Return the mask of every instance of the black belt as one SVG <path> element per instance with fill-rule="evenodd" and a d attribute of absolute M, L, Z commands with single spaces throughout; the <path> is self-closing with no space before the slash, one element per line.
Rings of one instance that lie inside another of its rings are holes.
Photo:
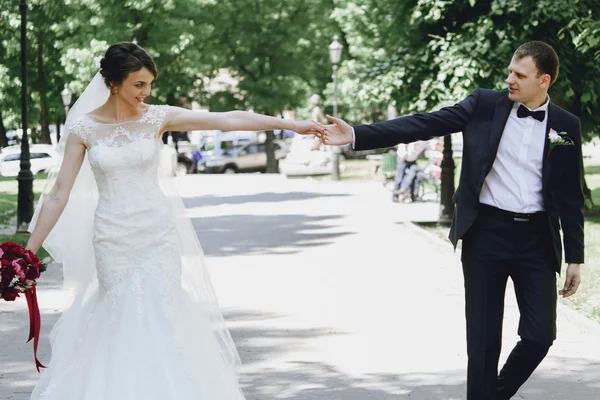
<path fill-rule="evenodd" d="M 547 221 L 547 213 L 542 211 L 533 213 L 517 213 L 505 210 L 484 204 L 480 203 L 479 206 L 479 210 L 481 214 L 489 216 L 493 218 L 498 219 L 515 222 L 536 222 Z"/>

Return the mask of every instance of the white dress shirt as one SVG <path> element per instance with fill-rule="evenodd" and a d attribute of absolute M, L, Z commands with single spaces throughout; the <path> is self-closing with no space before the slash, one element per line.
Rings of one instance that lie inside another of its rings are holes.
<path fill-rule="evenodd" d="M 519 118 L 516 111 L 522 103 L 515 103 L 508 117 L 499 145 L 498 151 L 490 172 L 485 179 L 480 195 L 480 202 L 492 206 L 505 210 L 520 213 L 531 213 L 544 210 L 542 190 L 542 168 L 548 113 L 549 97 L 541 107 L 531 111 L 546 110 L 544 121 L 540 122 L 532 117 Z"/>

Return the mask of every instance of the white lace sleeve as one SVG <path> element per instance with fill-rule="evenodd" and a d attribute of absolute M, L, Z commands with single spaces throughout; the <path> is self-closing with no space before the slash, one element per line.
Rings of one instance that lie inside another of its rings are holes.
<path fill-rule="evenodd" d="M 81 116 L 74 121 L 68 132 L 69 136 L 71 134 L 80 137 L 83 141 L 87 148 L 89 146 L 89 138 L 91 130 L 90 124 L 87 122 L 87 118 L 85 116 Z"/>
<path fill-rule="evenodd" d="M 147 113 L 140 119 L 139 123 L 147 123 L 152 125 L 160 131 L 165 126 L 167 119 L 166 117 L 168 110 L 171 107 L 168 105 L 151 105 Z"/>

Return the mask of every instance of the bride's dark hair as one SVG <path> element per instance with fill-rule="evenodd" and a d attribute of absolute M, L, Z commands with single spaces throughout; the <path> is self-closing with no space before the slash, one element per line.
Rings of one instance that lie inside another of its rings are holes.
<path fill-rule="evenodd" d="M 152 58 L 143 48 L 136 44 L 131 42 L 122 42 L 111 45 L 100 62 L 100 72 L 104 79 L 106 85 L 110 88 L 110 82 L 119 85 L 128 77 L 129 73 L 137 71 L 145 67 L 157 78 L 158 75 L 155 64 Z"/>

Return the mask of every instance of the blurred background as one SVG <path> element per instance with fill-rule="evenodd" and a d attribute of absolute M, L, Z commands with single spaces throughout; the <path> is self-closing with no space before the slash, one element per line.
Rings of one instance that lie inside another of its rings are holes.
<path fill-rule="evenodd" d="M 114 42 L 135 41 L 155 59 L 159 75 L 146 102 L 184 107 L 198 112 L 244 110 L 290 119 L 310 119 L 323 123 L 327 114 L 338 116 L 351 124 L 371 123 L 455 104 L 476 88 L 504 89 L 512 54 L 523 41 L 542 40 L 553 46 L 562 61 L 558 80 L 550 89 L 551 100 L 580 118 L 585 142 L 583 148 L 586 190 L 586 263 L 582 268 L 582 285 L 577 295 L 560 301 L 559 340 L 536 378 L 520 394 L 520 399 L 539 400 L 553 398 L 598 399 L 600 367 L 600 135 L 600 0 L 0 0 L 0 241 L 28 242 L 27 227 L 51 167 L 60 158 L 54 147 L 64 131 L 65 115 L 98 70 L 95 60 Z M 271 398 L 306 399 L 453 399 L 464 398 L 464 336 L 460 255 L 445 241 L 454 207 L 451 199 L 461 170 L 462 140 L 460 132 L 425 142 L 368 151 L 322 146 L 317 138 L 288 131 L 193 131 L 164 133 L 162 155 L 180 189 L 195 230 L 212 267 L 211 274 L 244 363 L 243 384 L 248 400 Z M 6 346 L 0 346 L 0 399 L 26 400 L 37 379 L 26 340 L 27 309 L 24 302 L 0 304 L 0 333 Z M 49 360 L 48 331 L 61 312 L 61 268 L 50 268 L 39 288 L 43 318 L 41 360 Z M 506 349 L 516 337 L 517 309 L 513 301 L 507 308 Z"/>
<path fill-rule="evenodd" d="M 17 203 L 17 176 L 20 172 L 22 132 L 26 128 L 35 190 L 29 196 L 37 200 L 48 169 L 57 158 L 54 148 L 60 136 L 67 112 L 97 71 L 96 61 L 113 42 L 133 41 L 144 47 L 155 60 L 159 74 L 147 103 L 185 107 L 199 112 L 246 110 L 290 119 L 311 119 L 325 123 L 325 114 L 337 115 L 351 124 L 370 123 L 417 112 L 433 111 L 461 100 L 478 87 L 504 90 L 508 64 L 515 49 L 525 41 L 542 40 L 552 45 L 562 60 L 558 80 L 549 90 L 552 101 L 581 118 L 584 139 L 588 229 L 600 232 L 598 208 L 594 204 L 600 202 L 600 0 L 217 0 L 0 0 L 0 177 L 1 191 L 0 214 L 6 231 L 14 231 Z M 401 146 L 355 153 L 350 147 L 326 148 L 315 137 L 300 137 L 292 131 L 248 132 L 193 131 L 164 133 L 164 155 L 175 176 L 194 174 L 279 173 L 288 178 L 308 178 L 325 181 L 381 181 L 388 190 L 392 201 L 402 204 L 418 202 L 439 202 L 439 225 L 447 224 L 453 212 L 452 196 L 460 169 L 462 142 L 460 133 L 431 141 L 419 151 Z M 397 194 L 399 163 L 414 154 L 415 178 L 409 194 Z M 25 49 L 26 63 L 22 64 L 21 49 Z M 28 222 L 26 212 L 19 221 Z"/>

